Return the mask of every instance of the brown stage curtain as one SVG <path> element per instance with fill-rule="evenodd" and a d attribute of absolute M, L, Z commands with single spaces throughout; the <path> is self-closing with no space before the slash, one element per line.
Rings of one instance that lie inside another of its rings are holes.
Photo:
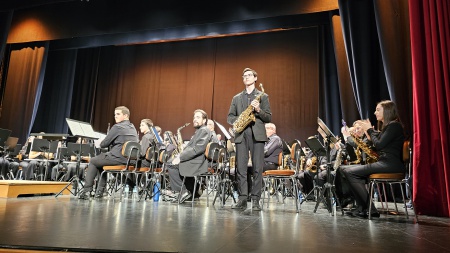
<path fill-rule="evenodd" d="M 294 139 L 303 140 L 317 132 L 319 67 L 318 48 L 318 28 L 312 28 L 212 39 L 132 46 L 108 47 L 101 50 L 93 120 L 94 129 L 99 131 L 106 130 L 108 123 L 114 124 L 113 111 L 116 106 L 125 105 L 131 110 L 131 120 L 137 128 L 141 119 L 149 118 L 164 130 L 174 131 L 187 122 L 192 122 L 193 111 L 198 108 L 205 110 L 211 118 L 228 127 L 226 120 L 232 97 L 244 89 L 242 82 L 242 70 L 246 67 L 251 67 L 258 72 L 258 84 L 263 83 L 271 104 L 273 116 L 272 120 L 277 126 L 277 133 L 288 142 Z M 191 126 L 182 131 L 184 139 L 189 139 L 194 130 Z"/>
<path fill-rule="evenodd" d="M 37 102 L 40 96 L 39 85 L 42 70 L 41 69 L 42 63 L 44 59 L 45 47 L 29 47 L 18 50 L 13 50 L 11 53 L 7 78 L 0 125 L 3 128 L 12 130 L 11 136 L 19 137 L 19 142 L 23 143 L 27 137 L 25 133 L 29 134 L 32 122 L 37 109 Z"/>

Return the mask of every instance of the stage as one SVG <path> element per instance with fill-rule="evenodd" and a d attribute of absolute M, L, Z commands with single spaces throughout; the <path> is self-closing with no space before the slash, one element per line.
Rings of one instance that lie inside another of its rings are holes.
<path fill-rule="evenodd" d="M 60 192 L 69 182 L 40 181 L 28 180 L 0 180 L 0 198 L 15 198 L 21 195 L 28 195 L 51 194 L 56 194 Z M 72 189 L 71 185 L 60 194 L 70 194 L 70 191 L 67 189 Z"/>
<path fill-rule="evenodd" d="M 302 205 L 300 212 L 296 213 L 293 199 L 287 199 L 285 205 L 277 203 L 275 199 L 271 199 L 269 209 L 265 206 L 263 212 L 252 212 L 250 207 L 244 211 L 231 210 L 231 200 L 222 209 L 217 202 L 214 206 L 206 207 L 206 196 L 202 196 L 192 209 L 190 201 L 180 205 L 169 202 L 138 201 L 132 198 L 121 201 L 110 199 L 83 201 L 71 195 L 64 195 L 57 198 L 53 196 L 41 196 L 0 199 L 0 224 L 2 231 L 0 238 L 0 249 L 5 249 L 9 252 L 14 249 L 81 252 L 318 252 L 450 252 L 450 219 L 420 216 L 418 224 L 414 224 L 412 215 L 408 220 L 404 216 L 386 215 L 370 220 L 338 215 L 332 217 L 322 205 L 313 213 L 315 202 L 307 202 Z"/>

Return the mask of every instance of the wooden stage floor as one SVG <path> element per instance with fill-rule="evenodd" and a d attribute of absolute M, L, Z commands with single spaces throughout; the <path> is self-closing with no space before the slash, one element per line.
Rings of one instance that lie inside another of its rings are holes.
<path fill-rule="evenodd" d="M 286 204 L 276 203 L 276 199 L 271 199 L 270 206 L 261 212 L 253 212 L 250 208 L 244 211 L 231 210 L 231 200 L 222 208 L 217 204 L 206 207 L 206 197 L 202 196 L 192 209 L 190 201 L 180 205 L 169 202 L 138 201 L 132 198 L 125 199 L 121 202 L 117 199 L 79 200 L 72 195 L 64 195 L 57 198 L 53 196 L 38 196 L 0 199 L 0 248 L 9 252 L 54 251 L 75 252 L 282 252 L 365 252 L 450 252 L 450 219 L 424 216 L 419 216 L 419 224 L 414 223 L 412 216 L 408 219 L 402 215 L 384 215 L 371 221 L 339 214 L 332 216 L 322 206 L 314 213 L 315 202 L 307 202 L 302 205 L 300 212 L 296 213 L 293 199 L 287 199 Z"/>

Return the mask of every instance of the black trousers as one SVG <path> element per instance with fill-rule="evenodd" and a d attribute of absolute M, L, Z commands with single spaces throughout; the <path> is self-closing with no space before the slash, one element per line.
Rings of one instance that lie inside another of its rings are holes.
<path fill-rule="evenodd" d="M 97 156 L 91 158 L 89 165 L 87 169 L 86 174 L 84 189 L 85 192 L 92 191 L 94 183 L 95 177 L 103 171 L 103 166 L 121 165 L 122 163 L 113 157 L 110 156 L 106 153 L 102 153 Z M 105 172 L 99 182 L 97 189 L 97 192 L 103 192 L 106 184 L 107 176 Z"/>
<path fill-rule="evenodd" d="M 341 171 L 343 175 L 342 185 L 347 183 L 357 203 L 363 210 L 367 210 L 369 205 L 369 194 L 367 190 L 366 185 L 368 178 L 371 174 L 378 173 L 400 173 L 405 172 L 405 169 L 400 161 L 398 162 L 392 162 L 388 160 L 378 160 L 380 161 L 371 164 L 361 165 L 354 165 L 340 166 Z"/>
<path fill-rule="evenodd" d="M 249 150 L 252 156 L 253 180 L 251 191 L 251 198 L 255 200 L 259 200 L 261 196 L 262 186 L 262 174 L 264 163 L 264 142 L 255 141 L 253 137 L 252 132 L 246 129 L 244 133 L 244 140 L 240 143 L 236 143 L 236 163 L 237 169 L 236 173 L 237 177 L 237 181 L 239 192 L 239 200 L 245 200 L 249 194 L 248 187 L 247 174 L 248 170 Z"/>

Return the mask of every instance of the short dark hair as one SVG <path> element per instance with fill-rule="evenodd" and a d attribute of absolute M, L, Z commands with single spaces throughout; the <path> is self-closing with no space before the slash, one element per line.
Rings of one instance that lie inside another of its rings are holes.
<path fill-rule="evenodd" d="M 254 70 L 250 68 L 245 68 L 242 73 L 243 74 L 248 71 L 251 71 L 252 72 L 254 77 L 257 77 L 257 72 Z"/>
<path fill-rule="evenodd" d="M 153 121 L 150 119 L 143 119 L 140 121 L 148 125 L 149 129 L 151 127 L 153 127 Z"/>
<path fill-rule="evenodd" d="M 203 110 L 201 109 L 196 109 L 194 112 L 194 114 L 198 112 L 200 112 L 202 116 L 202 119 L 205 119 L 205 121 L 204 125 L 207 125 L 208 117 L 207 113 Z"/>
<path fill-rule="evenodd" d="M 123 106 L 119 106 L 115 108 L 115 110 L 119 110 L 122 111 L 122 114 L 127 115 L 128 115 L 129 118 L 130 116 L 130 111 L 127 107 Z"/>

